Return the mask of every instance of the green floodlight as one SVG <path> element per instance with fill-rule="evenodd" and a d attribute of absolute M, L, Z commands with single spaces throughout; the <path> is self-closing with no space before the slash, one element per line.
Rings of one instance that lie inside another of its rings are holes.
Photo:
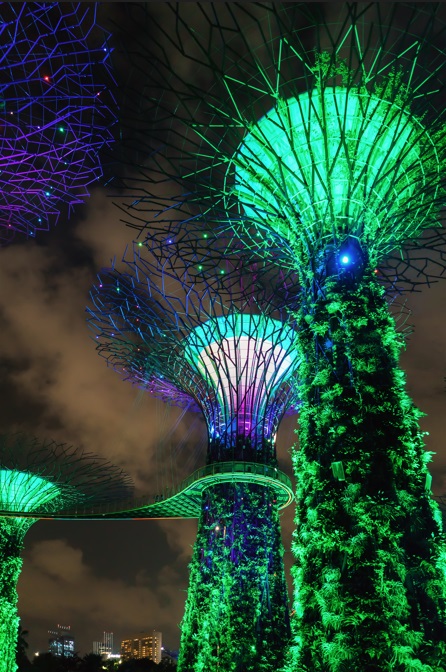
<path fill-rule="evenodd" d="M 0 469 L 0 503 L 1 509 L 10 511 L 31 512 L 37 507 L 47 504 L 60 495 L 61 491 L 55 484 L 31 473 L 16 471 L 18 470 Z"/>
<path fill-rule="evenodd" d="M 407 235 L 415 238 L 424 227 L 432 225 L 431 214 L 440 186 L 441 166 L 434 141 L 421 122 L 400 104 L 381 99 L 369 92 L 341 87 L 328 87 L 303 93 L 296 98 L 282 99 L 244 137 L 228 168 L 227 191 L 238 199 L 248 220 L 270 228 L 289 242 L 296 255 L 296 263 L 304 266 L 314 252 L 314 247 L 342 241 L 347 235 L 359 237 L 377 251 L 375 264 Z M 235 171 L 235 187 L 230 186 Z M 414 207 L 414 199 L 418 200 L 418 207 Z"/>

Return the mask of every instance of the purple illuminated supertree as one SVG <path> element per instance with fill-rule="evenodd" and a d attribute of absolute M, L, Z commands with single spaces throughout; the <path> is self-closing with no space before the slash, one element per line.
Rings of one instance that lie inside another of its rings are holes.
<path fill-rule="evenodd" d="M 9 517 L 0 517 L 0 672 L 14 672 L 16 668 L 16 647 L 19 618 L 17 614 L 17 592 L 16 587 L 22 565 L 21 553 L 25 534 L 36 520 L 49 514 L 61 513 L 79 506 L 92 506 L 121 499 L 129 495 L 131 482 L 125 474 L 102 458 L 72 447 L 50 441 L 41 441 L 23 434 L 0 434 L 0 508 Z"/>
<path fill-rule="evenodd" d="M 37 231 L 48 229 L 64 208 L 69 210 L 88 195 L 87 186 L 102 175 L 97 152 L 113 140 L 111 127 L 115 121 L 110 109 L 113 99 L 107 87 L 110 76 L 108 64 L 109 51 L 106 34 L 96 25 L 97 3 L 1 3 L 0 54 L 0 245 L 10 242 L 16 232 L 33 237 Z"/>
<path fill-rule="evenodd" d="M 289 634 L 288 605 L 283 565 L 275 481 L 278 476 L 275 440 L 278 425 L 285 412 L 291 411 L 297 402 L 290 380 L 297 370 L 294 324 L 283 307 L 293 303 L 295 284 L 293 277 L 263 262 L 253 263 L 237 254 L 221 256 L 225 244 L 208 233 L 204 239 L 189 237 L 189 250 L 169 239 L 151 252 L 135 244 L 133 257 L 125 261 L 125 271 L 104 268 L 92 293 L 94 308 L 90 309 L 90 322 L 97 335 L 99 353 L 125 378 L 156 396 L 169 397 L 180 405 L 192 401 L 205 417 L 208 434 L 208 463 L 215 465 L 203 495 L 201 516 L 191 566 L 189 591 L 183 623 L 179 670 L 265 671 L 281 667 Z"/>

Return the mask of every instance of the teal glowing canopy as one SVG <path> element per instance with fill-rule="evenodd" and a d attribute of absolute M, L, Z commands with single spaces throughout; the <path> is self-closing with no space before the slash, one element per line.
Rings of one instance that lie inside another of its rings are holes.
<path fill-rule="evenodd" d="M 212 319 L 193 329 L 188 337 L 185 352 L 186 359 L 209 381 L 217 388 L 221 387 L 227 390 L 232 387 L 236 390 L 239 384 L 244 389 L 251 385 L 255 388 L 265 387 L 265 394 L 270 396 L 274 389 L 294 373 L 297 363 L 296 351 L 293 346 L 295 336 L 293 328 L 275 320 L 261 315 L 239 314 L 236 313 Z M 221 389 L 220 394 L 228 399 L 228 394 Z"/>
<path fill-rule="evenodd" d="M 32 512 L 47 504 L 60 495 L 60 488 L 51 482 L 43 478 L 28 472 L 6 469 L 0 469 L 0 506 L 2 510 L 28 512 Z"/>
<path fill-rule="evenodd" d="M 252 430 L 260 425 L 267 436 L 271 435 L 277 423 L 277 418 L 267 420 L 271 408 L 280 396 L 280 388 L 287 383 L 296 371 L 299 362 L 294 344 L 295 334 L 293 327 L 262 315 L 232 313 L 227 315 L 211 319 L 195 328 L 188 335 L 184 352 L 187 361 L 213 391 L 219 400 L 220 418 L 214 420 L 212 424 L 221 428 L 237 418 L 238 431 L 242 434 L 250 434 Z M 291 396 L 288 404 L 291 405 Z"/>
<path fill-rule="evenodd" d="M 304 262 L 307 249 L 340 242 L 348 236 L 356 236 L 383 255 L 432 224 L 432 203 L 439 188 L 440 167 L 434 143 L 420 120 L 413 116 L 406 105 L 382 99 L 362 88 L 347 88 L 341 86 L 313 90 L 285 100 L 279 99 L 276 106 L 250 128 L 232 159 L 229 172 L 235 171 L 235 185 L 232 189 L 248 219 L 273 230 L 289 241 Z"/>

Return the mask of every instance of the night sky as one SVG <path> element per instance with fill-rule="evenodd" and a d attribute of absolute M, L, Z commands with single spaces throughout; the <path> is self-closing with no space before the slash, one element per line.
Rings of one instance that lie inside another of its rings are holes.
<path fill-rule="evenodd" d="M 160 463 L 164 455 L 167 472 L 170 468 L 171 450 L 186 436 L 184 447 L 179 451 L 180 469 L 192 471 L 200 464 L 199 435 L 203 436 L 204 424 L 194 415 L 186 415 L 176 427 L 179 414 L 127 384 L 98 357 L 86 323 L 85 307 L 97 271 L 115 257 L 119 259 L 136 234 L 120 222 L 120 213 L 105 190 L 99 187 L 69 221 L 61 220 L 55 229 L 30 241 L 17 240 L 9 247 L 1 250 L 0 279 L 1 352 L 0 415 L 3 430 L 23 428 L 38 436 L 82 446 L 119 464 L 133 477 L 138 494 L 156 494 L 162 478 Z M 114 631 L 116 651 L 122 636 L 154 628 L 162 631 L 165 646 L 177 649 L 188 579 L 187 568 L 196 531 L 196 521 L 61 522 L 43 521 L 34 524 L 25 538 L 24 564 L 19 584 L 19 610 L 23 627 L 29 630 L 30 653 L 47 648 L 48 630 L 59 624 L 70 625 L 76 638 L 76 649 L 82 654 L 92 651 L 92 640 L 101 640 L 103 631 Z M 408 322 L 413 328 L 401 364 L 407 372 L 409 394 L 427 415 L 422 426 L 428 432 L 427 448 L 436 453 L 431 469 L 435 494 L 446 492 L 446 449 L 443 444 L 446 406 L 445 383 L 445 283 L 439 283 L 407 298 L 407 307 L 411 312 Z M 288 449 L 293 441 L 296 418 L 286 418 L 279 433 L 279 457 L 282 468 L 290 472 Z M 292 521 L 291 507 L 282 515 L 287 569 L 291 563 L 289 550 Z M 120 10 L 103 3 L 108 19 L 116 18 Z M 199 20 L 194 3 L 190 3 L 191 19 Z M 162 15 L 164 3 L 151 3 Z"/>

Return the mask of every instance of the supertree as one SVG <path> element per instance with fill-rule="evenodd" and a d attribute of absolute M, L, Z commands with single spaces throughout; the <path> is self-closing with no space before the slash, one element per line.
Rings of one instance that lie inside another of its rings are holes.
<path fill-rule="evenodd" d="M 125 270 L 103 269 L 91 296 L 95 307 L 90 309 L 90 322 L 96 334 L 99 352 L 123 377 L 153 394 L 177 404 L 190 404 L 203 413 L 208 433 L 207 463 L 213 467 L 203 494 L 196 541 L 190 571 L 189 590 L 182 627 L 179 667 L 183 672 L 273 670 L 281 666 L 289 636 L 288 602 L 282 556 L 276 485 L 271 475 L 279 475 L 275 442 L 278 425 L 284 413 L 293 410 L 297 400 L 290 380 L 298 366 L 293 323 L 283 306 L 293 300 L 295 281 L 289 272 L 283 272 L 260 260 L 256 264 L 229 253 L 224 259 L 218 240 L 209 249 L 205 235 L 188 241 L 189 248 L 170 239 L 159 245 L 155 242 L 152 252 L 135 243 L 132 256 L 125 259 Z"/>
<path fill-rule="evenodd" d="M 19 619 L 17 612 L 17 583 L 22 566 L 21 554 L 25 534 L 38 517 L 45 517 L 48 513 L 63 512 L 77 506 L 92 506 L 109 501 L 118 500 L 130 494 L 131 481 L 121 470 L 93 454 L 53 441 L 42 441 L 24 434 L 0 434 L 0 508 L 7 516 L 0 518 L 0 672 L 12 672 L 16 670 L 16 648 Z"/>
<path fill-rule="evenodd" d="M 97 3 L 31 3 L 14 3 L 2 2 L 0 32 L 0 115 L 1 119 L 0 200 L 0 245 L 9 242 L 17 232 L 29 237 L 41 230 L 47 230 L 52 222 L 56 222 L 61 210 L 67 212 L 88 195 L 87 186 L 102 176 L 98 155 L 99 150 L 113 139 L 111 129 L 115 120 L 112 110 L 114 102 L 108 87 L 112 81 L 108 64 L 109 55 L 108 36 L 96 24 Z"/>
<path fill-rule="evenodd" d="M 299 369 L 299 450 L 294 453 L 297 488 L 294 643 L 288 669 L 307 670 L 422 670 L 444 669 L 446 626 L 445 552 L 439 510 L 432 498 L 418 411 L 407 394 L 398 361 L 402 345 L 386 302 L 386 291 L 409 289 L 444 273 L 444 243 L 441 230 L 446 150 L 444 64 L 444 24 L 439 21 L 442 5 L 411 3 L 332 4 L 308 3 L 225 3 L 220 12 L 201 4 L 200 28 L 190 22 L 185 8 L 172 3 L 173 22 L 156 26 L 150 50 L 137 43 L 130 54 L 140 73 L 149 57 L 155 59 L 148 99 L 155 124 L 137 138 L 140 151 L 153 150 L 134 186 L 136 198 L 126 216 L 132 226 L 158 228 L 161 236 L 185 235 L 189 221 L 205 218 L 214 231 L 232 230 L 249 248 L 295 271 L 300 282 L 296 350 L 302 363 Z M 163 182 L 181 185 L 173 198 L 163 200 Z"/>

